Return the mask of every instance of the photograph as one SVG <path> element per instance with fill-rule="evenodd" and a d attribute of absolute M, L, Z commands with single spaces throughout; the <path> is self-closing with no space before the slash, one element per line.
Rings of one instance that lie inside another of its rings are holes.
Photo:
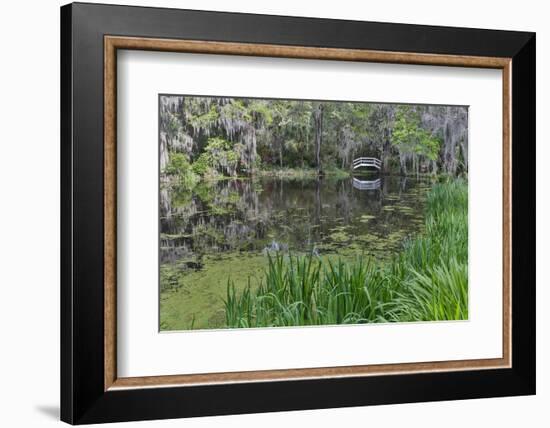
<path fill-rule="evenodd" d="M 468 320 L 468 106 L 322 100 L 260 98 L 174 94 L 158 94 L 159 193 L 159 331 L 322 326 L 352 324 L 460 321 Z"/>
<path fill-rule="evenodd" d="M 2 3 L 2 111 L 0 173 L 3 206 L 0 239 L 3 403 L 0 428 L 58 428 L 76 426 L 127 428 L 332 428 L 336 427 L 475 428 L 540 428 L 550 423 L 550 309 L 550 244 L 550 128 L 544 124 L 550 113 L 550 17 L 543 1 L 487 2 L 468 0 L 445 7 L 438 1 L 335 2 L 214 0 L 87 0 L 83 2 L 34 0 Z"/>

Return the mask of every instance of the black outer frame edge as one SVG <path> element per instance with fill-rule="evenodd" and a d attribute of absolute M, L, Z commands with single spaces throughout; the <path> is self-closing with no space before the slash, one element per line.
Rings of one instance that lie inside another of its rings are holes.
<path fill-rule="evenodd" d="M 513 368 L 521 377 L 533 394 L 536 390 L 536 242 L 536 36 L 534 32 L 521 50 L 513 57 L 512 64 L 512 223 L 512 356 Z"/>
<path fill-rule="evenodd" d="M 60 175 L 60 229 L 61 233 L 60 244 L 61 255 L 60 260 L 61 295 L 60 310 L 60 375 L 60 416 L 62 420 L 70 423 L 74 423 L 73 409 L 74 405 L 73 396 L 73 378 L 72 321 L 73 317 L 72 280 L 72 126 L 72 102 L 73 98 L 72 89 L 72 7 L 62 7 L 60 11 L 60 22 L 61 26 L 60 39 L 60 108 L 60 132 L 61 136 L 60 157 L 61 170 Z"/>
<path fill-rule="evenodd" d="M 257 14 L 207 11 L 183 9 L 82 3 L 71 3 L 77 12 L 88 20 L 88 25 L 98 25 L 94 30 L 112 35 L 176 39 L 223 41 L 301 46 L 368 49 L 386 51 L 504 57 L 513 57 L 527 41 L 532 33 L 527 32 L 393 23 Z M 211 25 L 205 26 L 207 20 Z"/>
<path fill-rule="evenodd" d="M 62 130 L 61 169 L 61 282 L 61 420 L 76 424 L 339 407 L 535 394 L 535 162 L 535 37 L 533 33 L 407 25 L 334 20 L 89 4 L 72 4 L 61 8 L 61 126 Z M 371 49 L 445 54 L 513 57 L 513 141 L 522 141 L 513 145 L 513 286 L 513 368 L 507 369 L 330 379 L 317 379 L 206 386 L 103 391 L 103 49 L 104 34 L 134 36 Z"/>

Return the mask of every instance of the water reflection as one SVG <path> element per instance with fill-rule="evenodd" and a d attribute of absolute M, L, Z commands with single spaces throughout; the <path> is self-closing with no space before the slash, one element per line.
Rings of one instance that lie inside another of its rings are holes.
<path fill-rule="evenodd" d="M 359 178 L 353 177 L 352 179 L 353 187 L 359 190 L 376 190 L 380 189 L 381 183 L 381 178 L 379 177 L 375 179 L 367 180 Z"/>
<path fill-rule="evenodd" d="M 343 251 L 367 252 L 377 257 L 385 257 L 399 249 L 404 238 L 419 231 L 423 222 L 424 194 L 428 188 L 428 182 L 398 177 L 352 177 L 341 179 L 286 179 L 272 178 L 227 180 L 210 183 L 202 182 L 191 191 L 175 188 L 162 188 L 160 194 L 160 264 L 172 264 L 183 270 L 196 270 L 201 268 L 204 255 L 230 252 L 261 253 L 270 250 L 289 250 L 295 252 L 313 251 L 317 254 L 336 253 Z"/>

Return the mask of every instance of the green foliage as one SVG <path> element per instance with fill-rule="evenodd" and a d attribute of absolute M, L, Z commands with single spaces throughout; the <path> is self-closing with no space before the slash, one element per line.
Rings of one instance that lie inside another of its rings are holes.
<path fill-rule="evenodd" d="M 421 320 L 468 319 L 468 186 L 464 179 L 457 180 L 436 184 L 428 195 L 427 206 L 426 231 L 424 235 L 406 243 L 403 251 L 394 262 L 392 271 L 396 280 L 404 285 L 395 303 L 397 310 L 406 315 L 395 320 Z"/>
<path fill-rule="evenodd" d="M 270 107 L 271 103 L 265 100 L 252 100 L 248 106 L 247 113 L 249 118 L 254 118 L 258 119 L 262 121 L 268 125 L 272 123 L 275 109 Z"/>
<path fill-rule="evenodd" d="M 200 129 L 207 129 L 213 125 L 219 119 L 219 115 L 216 107 L 213 103 L 206 112 L 195 115 L 189 115 L 189 122 L 193 128 Z"/>
<path fill-rule="evenodd" d="M 210 154 L 206 152 L 205 152 L 200 155 L 198 159 L 193 163 L 192 168 L 195 173 L 201 176 L 204 176 L 210 169 L 210 167 L 212 163 Z"/>
<path fill-rule="evenodd" d="M 239 153 L 241 149 L 239 144 L 232 144 L 231 142 L 221 138 L 213 137 L 208 139 L 208 143 L 204 151 L 193 164 L 193 171 L 197 174 L 205 176 L 208 173 L 220 173 L 231 176 L 235 176 L 240 158 Z"/>
<path fill-rule="evenodd" d="M 457 141 L 467 145 L 467 110 L 463 107 L 381 104 L 346 102 L 332 102 L 179 96 L 167 96 L 161 99 L 160 130 L 165 137 L 168 151 L 185 152 L 194 162 L 193 171 L 200 176 L 233 176 L 240 172 L 253 173 L 259 165 L 283 168 L 301 168 L 327 166 L 349 169 L 354 158 L 361 156 L 373 156 L 382 159 L 386 172 L 391 172 L 394 165 L 404 174 L 410 164 L 416 173 L 430 169 L 434 172 L 442 170 L 452 175 L 467 174 L 467 160 L 461 150 L 454 150 Z M 208 152 L 216 148 L 211 139 L 227 141 L 231 148 L 220 148 L 220 158 Z M 322 113 L 317 112 L 320 104 Z"/>
<path fill-rule="evenodd" d="M 187 189 L 192 189 L 198 181 L 198 178 L 191 167 L 188 158 L 184 153 L 173 152 L 169 154 L 169 161 L 164 170 L 165 175 L 175 178 L 177 185 Z"/>
<path fill-rule="evenodd" d="M 436 160 L 439 153 L 441 141 L 435 137 L 427 130 L 421 127 L 421 121 L 419 112 L 412 106 L 402 106 L 397 107 L 395 125 L 393 131 L 393 143 L 402 153 L 411 154 L 422 156 L 430 160 Z"/>
<path fill-rule="evenodd" d="M 364 322 L 371 318 L 376 318 L 382 313 L 377 301 L 378 292 L 382 289 L 383 279 L 373 265 L 359 260 L 355 265 L 349 265 L 342 262 L 324 264 L 313 256 L 291 256 L 287 259 L 278 252 L 274 257 L 269 256 L 269 264 L 265 276 L 265 280 L 256 291 L 251 291 L 250 286 L 240 294 L 236 293 L 233 285 L 230 281 L 227 288 L 226 309 L 226 324 L 231 327 L 283 326 L 310 325 L 326 325 Z"/>
<path fill-rule="evenodd" d="M 226 323 L 228 327 L 259 327 L 338 324 L 354 323 L 453 320 L 468 319 L 467 216 L 467 183 L 462 180 L 435 185 L 428 196 L 427 207 L 426 230 L 424 234 L 406 243 L 402 252 L 387 264 L 376 264 L 368 259 L 360 258 L 354 263 L 323 261 L 313 255 L 285 257 L 281 252 L 270 257 L 264 278 L 256 290 L 249 286 L 241 293 L 237 292 L 232 282 L 228 282 L 225 303 Z"/>
<path fill-rule="evenodd" d="M 180 132 L 181 130 L 181 124 L 177 117 L 173 116 L 170 116 L 167 125 L 167 130 L 169 135 L 173 136 Z"/>
<path fill-rule="evenodd" d="M 185 154 L 176 152 L 171 152 L 173 153 L 169 153 L 169 161 L 164 170 L 165 175 L 176 175 L 185 172 L 190 166 L 188 158 Z"/>

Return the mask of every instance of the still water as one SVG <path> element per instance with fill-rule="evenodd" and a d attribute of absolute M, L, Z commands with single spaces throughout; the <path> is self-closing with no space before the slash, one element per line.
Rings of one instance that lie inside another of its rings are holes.
<path fill-rule="evenodd" d="M 291 179 L 269 178 L 226 180 L 209 183 L 202 182 L 191 191 L 172 189 L 161 189 L 160 200 L 161 330 L 183 330 L 191 328 L 214 328 L 223 326 L 224 317 L 223 304 L 229 278 L 239 290 L 249 283 L 253 287 L 261 281 L 269 252 L 282 251 L 297 254 L 310 252 L 322 258 L 351 260 L 369 256 L 379 259 L 387 259 L 400 250 L 405 239 L 422 231 L 425 195 L 430 186 L 429 181 L 400 177 L 380 177 L 376 176 L 335 179 Z"/>

